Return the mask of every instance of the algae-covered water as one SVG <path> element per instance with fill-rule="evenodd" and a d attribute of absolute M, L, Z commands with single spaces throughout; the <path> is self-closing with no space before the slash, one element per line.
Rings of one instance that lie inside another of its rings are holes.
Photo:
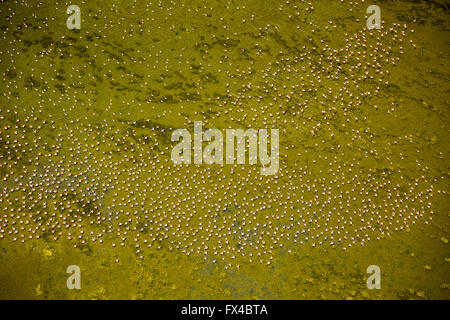
<path fill-rule="evenodd" d="M 1 68 L 0 123 L 0 297 L 4 299 L 446 299 L 450 298 L 449 203 L 449 1 L 338 1 L 333 0 L 163 1 L 5 1 L 0 2 L 0 52 Z M 279 169 L 275 175 L 260 175 L 261 164 L 174 164 L 171 159 L 173 130 L 184 127 L 193 133 L 194 121 L 201 121 L 205 129 L 279 129 Z M 381 8 L 382 28 L 368 30 L 366 8 L 373 3 Z M 68 29 L 66 9 L 74 3 L 81 11 L 81 29 Z M 368 289 L 366 269 L 374 264 L 381 269 L 381 289 Z M 81 289 L 67 289 L 67 267 L 80 266 Z"/>

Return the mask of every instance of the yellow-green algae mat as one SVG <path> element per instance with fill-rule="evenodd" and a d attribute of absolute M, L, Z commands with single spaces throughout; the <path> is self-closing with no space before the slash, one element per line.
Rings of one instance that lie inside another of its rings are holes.
<path fill-rule="evenodd" d="M 1 1 L 0 42 L 1 76 L 0 137 L 0 299 L 449 299 L 449 179 L 448 154 L 449 6 L 447 1 L 254 1 L 64 1 Z M 202 121 L 204 128 L 280 129 L 280 167 L 276 175 L 261 176 L 258 165 L 174 165 L 171 160 L 171 133 L 177 128 L 193 129 L 193 121 Z M 381 8 L 382 29 L 368 29 L 366 8 L 373 3 Z M 368 290 L 366 268 L 372 264 L 381 267 L 381 289 Z M 68 265 L 81 267 L 81 289 L 69 290 L 66 285 Z M 66 8 L 73 4 L 80 6 L 81 29 L 68 30 Z"/>

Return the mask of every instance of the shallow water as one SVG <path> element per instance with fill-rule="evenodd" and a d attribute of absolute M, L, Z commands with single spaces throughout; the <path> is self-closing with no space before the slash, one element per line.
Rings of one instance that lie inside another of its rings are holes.
<path fill-rule="evenodd" d="M 68 2 L 1 2 L 1 72 L 2 90 L 0 110 L 0 297 L 12 299 L 361 299 L 449 299 L 449 279 L 448 124 L 449 30 L 447 1 L 379 1 L 384 28 L 375 31 L 366 29 L 367 4 L 360 1 L 248 1 L 164 1 L 156 3 L 110 1 L 106 4 L 81 1 L 81 30 L 68 30 L 66 23 Z M 280 132 L 280 169 L 275 176 L 261 176 L 258 165 L 174 165 L 170 160 L 172 130 L 187 127 L 192 133 L 194 121 L 202 121 L 205 128 L 278 128 Z M 66 269 L 70 265 L 80 265 L 82 290 L 68 290 Z M 368 290 L 366 268 L 377 264 L 381 270 L 381 290 Z"/>

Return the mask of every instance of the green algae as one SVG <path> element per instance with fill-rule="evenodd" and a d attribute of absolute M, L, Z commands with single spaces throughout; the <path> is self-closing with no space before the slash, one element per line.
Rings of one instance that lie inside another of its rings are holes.
<path fill-rule="evenodd" d="M 343 250 L 342 245 L 316 246 L 288 243 L 276 252 L 270 265 L 239 258 L 232 268 L 194 254 L 188 256 L 169 247 L 162 228 L 156 245 L 137 253 L 133 243 L 120 247 L 114 232 L 129 221 L 127 216 L 101 209 L 126 196 L 124 190 L 115 192 L 113 184 L 68 192 L 69 185 L 55 184 L 50 188 L 57 202 L 48 204 L 57 215 L 42 215 L 41 221 L 49 226 L 38 239 L 13 242 L 8 236 L 0 240 L 0 298 L 56 299 L 392 299 L 449 299 L 449 265 L 448 234 L 448 86 L 448 41 L 443 39 L 449 29 L 445 1 L 378 1 L 388 28 L 394 23 L 409 24 L 408 36 L 400 49 L 396 38 L 377 39 L 376 34 L 368 35 L 369 44 L 389 57 L 382 68 L 360 66 L 362 51 L 368 56 L 371 52 L 350 36 L 365 29 L 365 4 L 331 4 L 326 1 L 315 1 L 313 9 L 300 1 L 301 14 L 290 5 L 278 10 L 285 2 L 248 1 L 244 9 L 234 2 L 209 1 L 206 7 L 195 1 L 180 5 L 164 4 L 149 16 L 129 4 L 113 1 L 109 4 L 80 2 L 83 20 L 81 30 L 71 31 L 65 27 L 65 9 L 70 3 L 47 4 L 44 8 L 27 8 L 15 3 L 2 3 L 2 29 L 6 34 L 1 50 L 3 86 L 14 80 L 18 88 L 9 87 L 1 97 L 1 127 L 13 127 L 31 113 L 43 120 L 37 149 L 48 155 L 48 163 L 34 163 L 36 150 L 29 153 L 6 149 L 6 145 L 17 145 L 14 138 L 31 144 L 36 126 L 16 129 L 25 136 L 17 138 L 2 130 L 0 144 L 2 159 L 0 187 L 11 187 L 15 179 L 7 173 L 13 170 L 19 176 L 24 167 L 42 174 L 64 159 L 76 157 L 77 143 L 96 148 L 95 155 L 106 155 L 118 161 L 126 155 L 131 160 L 120 169 L 131 168 L 137 152 L 167 159 L 171 130 L 199 118 L 216 128 L 279 126 L 275 114 L 289 115 L 294 121 L 283 127 L 280 145 L 285 148 L 289 167 L 302 167 L 329 184 L 333 179 L 327 160 L 340 155 L 339 146 L 348 146 L 348 152 L 339 159 L 342 166 L 354 162 L 379 180 L 388 179 L 399 185 L 397 197 L 422 175 L 438 189 L 432 200 L 433 220 L 426 224 L 421 221 L 407 229 Z M 103 245 L 77 240 L 69 241 L 59 234 L 63 220 L 76 220 L 88 213 L 105 219 L 103 224 L 82 225 L 86 234 L 102 232 L 106 234 Z M 94 156 L 84 160 L 80 155 L 79 167 L 68 168 L 71 184 L 87 186 L 95 174 L 108 176 L 108 168 L 96 168 Z M 362 79 L 366 72 L 377 77 L 384 71 L 385 77 L 361 80 L 358 89 L 350 85 L 343 98 L 348 105 L 342 111 L 327 92 L 327 88 L 337 89 L 344 77 Z M 325 44 L 333 48 L 344 46 L 347 39 L 359 53 L 349 57 L 337 53 L 342 62 L 332 66 L 323 50 Z M 380 265 L 382 272 L 382 290 L 367 290 L 365 269 L 372 264 Z M 82 290 L 66 289 L 66 266 L 78 264 L 82 271 Z M 304 77 L 288 80 L 287 70 L 296 67 L 295 57 L 304 54 L 306 49 L 309 53 Z M 306 71 L 318 68 L 320 62 L 330 67 L 320 88 L 307 77 Z M 218 220 L 230 219 L 244 199 L 236 198 L 236 204 L 217 214 Z M 135 225 L 144 235 L 158 219 L 152 217 L 149 221 L 142 218 Z M 32 212 L 44 212 L 44 203 L 34 204 L 32 196 L 25 205 Z M 289 87 L 298 84 L 304 91 L 303 96 L 292 96 Z M 358 106 L 353 99 L 361 90 L 370 92 Z M 134 196 L 146 200 L 146 189 L 141 185 Z M 214 167 L 211 171 L 211 185 L 221 180 Z M 76 202 L 80 213 L 69 212 L 69 201 Z M 380 198 L 389 196 L 385 190 L 368 192 Z M 242 220 L 233 220 L 233 230 L 240 230 Z M 92 136 L 83 136 L 81 128 L 93 129 Z M 161 195 L 171 182 L 152 191 Z M 63 140 L 61 149 L 53 150 L 49 146 Z M 20 50 L 11 62 L 7 51 Z M 329 127 L 319 126 L 325 112 Z M 78 141 L 64 141 L 73 131 Z M 118 180 L 130 178 L 122 171 L 116 175 Z M 277 227 L 289 226 L 286 221 L 279 221 Z M 315 199 L 315 194 L 306 194 L 305 200 Z M 254 113 L 260 110 L 268 111 L 265 116 Z M 290 179 L 284 176 L 281 181 L 288 185 Z M 400 61 L 391 60 L 402 52 Z M 190 169 L 186 167 L 184 176 L 189 177 Z M 422 191 L 429 187 L 421 180 Z M 4 201 L 0 213 L 5 217 Z M 242 245 L 235 237 L 236 248 Z M 153 178 L 142 174 L 142 180 Z M 13 18 L 7 8 L 15 13 Z"/>

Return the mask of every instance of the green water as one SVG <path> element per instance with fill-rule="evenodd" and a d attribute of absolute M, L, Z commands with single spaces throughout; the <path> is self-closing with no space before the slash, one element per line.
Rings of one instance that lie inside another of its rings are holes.
<path fill-rule="evenodd" d="M 448 126 L 449 34 L 448 1 L 375 1 L 381 7 L 382 30 L 366 29 L 367 3 L 359 1 L 141 1 L 75 2 L 81 9 L 81 30 L 69 30 L 66 25 L 68 1 L 0 2 L 1 18 L 0 48 L 2 93 L 0 97 L 0 298 L 9 299 L 449 299 L 449 208 Z M 280 130 L 280 169 L 275 176 L 261 176 L 258 165 L 175 165 L 170 161 L 172 131 L 177 128 L 193 129 L 193 121 L 202 121 L 205 128 L 276 128 Z M 68 265 L 81 267 L 81 290 L 69 290 L 66 286 Z M 381 290 L 368 290 L 366 268 L 377 264 L 381 270 Z"/>

